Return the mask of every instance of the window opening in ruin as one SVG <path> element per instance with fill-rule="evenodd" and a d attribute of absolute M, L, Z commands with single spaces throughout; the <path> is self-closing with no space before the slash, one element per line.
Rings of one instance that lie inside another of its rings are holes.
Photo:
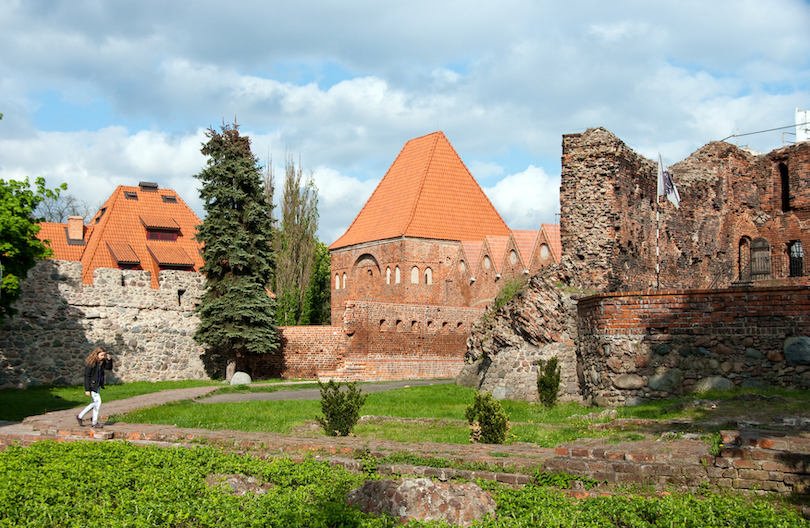
<path fill-rule="evenodd" d="M 510 252 L 510 262 L 512 265 L 516 264 L 518 259 L 517 256 L 516 252 L 513 250 L 511 251 Z"/>
<path fill-rule="evenodd" d="M 121 275 L 121 286 L 124 287 L 126 286 L 125 281 L 125 277 L 123 273 Z"/>
<path fill-rule="evenodd" d="M 391 271 L 390 267 L 387 267 L 386 272 L 386 284 L 391 284 Z"/>
<path fill-rule="evenodd" d="M 379 323 L 379 325 L 380 331 L 384 331 L 386 321 L 385 319 L 381 319 Z"/>
<path fill-rule="evenodd" d="M 457 330 L 461 330 L 463 327 L 463 322 L 458 322 L 457 325 Z"/>
<path fill-rule="evenodd" d="M 343 273 L 342 280 L 342 288 L 345 289 L 346 287 L 347 276 L 346 273 Z"/>
<path fill-rule="evenodd" d="M 432 329 L 433 325 L 433 321 L 429 320 L 428 322 L 427 320 L 427 326 L 428 330 Z"/>
<path fill-rule="evenodd" d="M 550 255 L 550 251 L 548 245 L 544 244 L 542 244 L 540 248 L 540 255 L 541 259 L 546 260 L 548 259 Z"/>
<path fill-rule="evenodd" d="M 400 319 L 396 320 L 396 324 L 395 325 L 397 330 L 401 330 L 402 324 L 402 320 L 398 320 Z"/>
<path fill-rule="evenodd" d="M 760 280 L 769 278 L 771 274 L 770 249 L 769 243 L 763 238 L 758 238 L 752 241 L 751 256 L 751 276 L 753 280 Z"/>
<path fill-rule="evenodd" d="M 336 274 L 335 277 L 335 289 L 338 290 L 340 289 L 340 279 L 339 274 Z"/>
<path fill-rule="evenodd" d="M 413 331 L 417 331 L 418 329 L 418 321 L 414 320 L 411 323 L 411 330 Z"/>
<path fill-rule="evenodd" d="M 419 271 L 418 267 L 414 266 L 411 271 L 411 283 L 414 284 L 418 284 L 419 282 Z"/>
<path fill-rule="evenodd" d="M 186 289 L 178 289 L 177 293 L 178 297 L 178 306 L 181 306 L 182 302 L 182 296 L 186 293 Z"/>
<path fill-rule="evenodd" d="M 490 256 L 485 256 L 483 261 L 484 265 L 485 268 L 488 269 L 491 267 L 491 261 L 489 257 Z"/>
<path fill-rule="evenodd" d="M 794 241 L 789 244 L 788 250 L 789 260 L 789 277 L 798 277 L 803 276 L 803 249 L 800 241 Z"/>
<path fill-rule="evenodd" d="M 426 268 L 425 273 L 425 284 L 427 285 L 431 285 L 432 283 L 432 271 L 430 268 Z"/>
<path fill-rule="evenodd" d="M 465 263 L 462 259 L 459 263 L 459 271 L 462 273 L 464 273 L 465 269 Z"/>
<path fill-rule="evenodd" d="M 395 283 L 398 284 L 399 284 L 401 280 L 400 273 L 400 268 L 397 266 L 395 269 Z"/>
<path fill-rule="evenodd" d="M 781 188 L 781 207 L 783 212 L 787 212 L 791 209 L 790 204 L 790 185 L 788 169 L 784 163 L 780 163 L 779 168 Z"/>
<path fill-rule="evenodd" d="M 747 281 L 751 280 L 751 240 L 747 237 L 740 238 L 739 247 L 739 254 L 738 258 L 739 270 L 739 281 Z"/>

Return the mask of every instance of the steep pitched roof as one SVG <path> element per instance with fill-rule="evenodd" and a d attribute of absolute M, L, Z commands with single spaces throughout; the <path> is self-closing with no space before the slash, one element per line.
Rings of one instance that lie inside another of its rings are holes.
<path fill-rule="evenodd" d="M 519 252 L 522 261 L 525 267 L 529 268 L 531 261 L 532 255 L 534 251 L 540 231 L 530 230 L 513 230 L 512 235 Z"/>
<path fill-rule="evenodd" d="M 461 241 L 461 244 L 463 252 L 466 257 L 466 264 L 470 270 L 471 275 L 474 277 L 478 262 L 480 259 L 483 241 Z"/>
<path fill-rule="evenodd" d="M 509 236 L 509 229 L 442 132 L 434 133 L 408 141 L 345 234 L 330 245 L 330 250 L 368 242 L 405 236 L 430 239 L 479 241 L 488 235 Z"/>
<path fill-rule="evenodd" d="M 85 284 L 93 284 L 93 271 L 97 268 L 117 268 L 121 265 L 137 265 L 142 269 L 151 272 L 152 288 L 158 288 L 160 267 L 177 267 L 198 271 L 203 264 L 199 243 L 192 239 L 201 220 L 173 190 L 153 187 L 139 187 L 119 186 L 95 215 L 89 226 L 84 226 L 85 245 L 79 245 L 67 240 L 65 229 L 67 224 L 42 223 L 39 238 L 50 239 L 55 259 L 81 261 L 83 266 L 82 279 Z M 147 240 L 147 230 L 159 230 L 176 235 L 176 240 Z"/>
<path fill-rule="evenodd" d="M 488 236 L 486 238 L 491 254 L 492 264 L 497 274 L 501 271 L 501 270 L 509 240 L 509 236 Z"/>

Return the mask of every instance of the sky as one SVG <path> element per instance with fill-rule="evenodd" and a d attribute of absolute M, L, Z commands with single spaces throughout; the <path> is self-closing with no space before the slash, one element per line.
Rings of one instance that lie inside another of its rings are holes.
<path fill-rule="evenodd" d="M 408 139 L 442 130 L 511 229 L 539 229 L 541 223 L 558 222 L 561 136 L 604 126 L 641 155 L 673 165 L 710 141 L 776 128 L 780 130 L 728 139 L 765 153 L 793 141 L 796 108 L 810 110 L 810 2 L 797 0 L 559 1 L 329 1 L 91 0 L 0 0 L 0 180 L 44 177 L 51 188 L 65 182 L 69 193 L 97 210 L 117 186 L 152 181 L 177 191 L 202 219 L 204 212 L 195 177 L 206 164 L 200 149 L 206 130 L 236 120 L 242 133 L 251 137 L 253 153 L 282 175 L 285 156 L 292 155 L 318 187 L 320 222 L 318 236 L 327 245 L 344 233 Z"/>

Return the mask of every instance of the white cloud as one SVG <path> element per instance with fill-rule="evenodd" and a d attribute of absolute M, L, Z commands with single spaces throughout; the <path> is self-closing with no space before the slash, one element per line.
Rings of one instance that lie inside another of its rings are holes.
<path fill-rule="evenodd" d="M 504 178 L 493 187 L 483 189 L 503 218 L 511 229 L 538 229 L 542 223 L 555 223 L 559 220 L 554 215 L 560 211 L 559 197 L 560 177 L 547 175 L 543 169 L 530 165 L 525 171 L 510 175 Z"/>

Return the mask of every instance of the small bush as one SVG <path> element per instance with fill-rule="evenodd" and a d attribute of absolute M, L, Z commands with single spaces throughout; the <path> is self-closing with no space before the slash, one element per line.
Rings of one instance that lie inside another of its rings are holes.
<path fill-rule="evenodd" d="M 557 400 L 561 376 L 557 357 L 552 357 L 545 364 L 542 374 L 538 372 L 537 387 L 540 401 L 545 407 L 550 408 L 554 406 Z"/>
<path fill-rule="evenodd" d="M 475 392 L 473 405 L 466 408 L 465 415 L 471 430 L 470 440 L 475 443 L 502 444 L 506 439 L 510 426 L 508 418 L 500 403 L 492 397 L 491 393 L 487 392 L 483 394 Z"/>
<path fill-rule="evenodd" d="M 328 436 L 349 436 L 359 420 L 361 408 L 365 402 L 367 395 L 362 395 L 362 391 L 356 387 L 356 383 L 346 383 L 347 391 L 340 391 L 341 384 L 331 380 L 326 384 L 319 382 L 321 397 L 321 409 L 324 417 L 315 417 Z"/>

